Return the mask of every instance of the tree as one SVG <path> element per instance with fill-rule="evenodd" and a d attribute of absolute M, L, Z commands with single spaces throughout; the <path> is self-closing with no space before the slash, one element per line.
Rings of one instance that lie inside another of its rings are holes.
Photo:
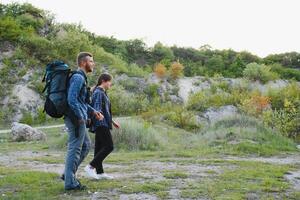
<path fill-rule="evenodd" d="M 164 62 L 166 63 L 166 59 L 168 61 L 170 62 L 174 60 L 174 56 L 173 51 L 169 48 L 162 45 L 163 44 L 159 42 L 154 45 L 154 46 L 151 53 L 152 61 L 153 63 L 160 62 L 163 60 L 165 60 Z"/>
<path fill-rule="evenodd" d="M 166 75 L 167 70 L 165 66 L 163 64 L 159 63 L 155 66 L 154 71 L 157 77 L 162 78 L 164 78 Z"/>
<path fill-rule="evenodd" d="M 184 69 L 183 65 L 177 61 L 178 62 L 173 62 L 171 65 L 170 70 L 170 74 L 172 79 L 176 79 L 180 77 L 183 73 L 183 69 Z"/>
<path fill-rule="evenodd" d="M 213 73 L 222 73 L 223 69 L 224 71 L 225 65 L 223 59 L 220 55 L 215 55 L 209 59 L 206 64 L 206 67 L 207 65 L 209 71 Z"/>

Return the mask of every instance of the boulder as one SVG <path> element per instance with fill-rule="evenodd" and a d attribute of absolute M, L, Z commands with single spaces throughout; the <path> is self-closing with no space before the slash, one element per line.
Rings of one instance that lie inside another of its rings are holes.
<path fill-rule="evenodd" d="M 46 139 L 46 135 L 43 132 L 31 127 L 29 125 L 16 122 L 13 122 L 12 124 L 11 133 L 11 137 L 13 141 L 31 141 L 44 140 Z"/>
<path fill-rule="evenodd" d="M 237 114 L 238 110 L 235 106 L 229 105 L 225 106 L 224 106 L 217 108 L 210 108 L 205 112 L 203 116 L 210 122 L 208 123 L 214 123 L 227 117 L 229 117 L 233 116 Z"/>

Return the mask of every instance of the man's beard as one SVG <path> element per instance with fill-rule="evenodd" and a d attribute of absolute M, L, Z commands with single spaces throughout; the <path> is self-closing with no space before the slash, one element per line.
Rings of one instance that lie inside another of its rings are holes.
<path fill-rule="evenodd" d="M 88 66 L 87 68 L 86 66 L 86 71 L 89 72 L 93 72 L 93 68 Z"/>

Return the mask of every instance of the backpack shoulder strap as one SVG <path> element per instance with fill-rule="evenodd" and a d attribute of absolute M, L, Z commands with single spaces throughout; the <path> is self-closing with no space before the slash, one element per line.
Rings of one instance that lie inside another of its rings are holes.
<path fill-rule="evenodd" d="M 73 75 L 78 74 L 79 74 L 84 77 L 85 81 L 85 85 L 87 88 L 88 82 L 87 77 L 83 76 L 80 72 L 76 71 L 72 71 L 70 72 L 69 81 Z"/>

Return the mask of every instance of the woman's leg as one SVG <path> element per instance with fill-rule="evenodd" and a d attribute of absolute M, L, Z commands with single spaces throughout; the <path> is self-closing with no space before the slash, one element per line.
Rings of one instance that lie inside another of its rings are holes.
<path fill-rule="evenodd" d="M 95 136 L 95 144 L 94 155 L 94 159 L 95 159 L 98 153 L 101 149 L 102 147 L 103 149 L 103 145 L 102 138 L 101 138 L 103 130 L 102 130 L 100 126 L 99 128 L 96 129 Z M 102 163 L 98 163 L 98 164 L 99 165 L 95 166 L 97 174 L 101 173 L 101 171 L 103 171 Z"/>
<path fill-rule="evenodd" d="M 100 149 L 94 157 L 94 158 L 90 163 L 90 165 L 96 168 L 98 174 L 104 173 L 103 166 L 102 164 L 104 159 L 113 151 L 113 145 L 112 136 L 110 132 L 110 129 L 106 127 L 98 127 L 96 131 L 96 134 L 100 135 L 99 140 L 101 140 L 100 145 L 101 145 Z"/>

